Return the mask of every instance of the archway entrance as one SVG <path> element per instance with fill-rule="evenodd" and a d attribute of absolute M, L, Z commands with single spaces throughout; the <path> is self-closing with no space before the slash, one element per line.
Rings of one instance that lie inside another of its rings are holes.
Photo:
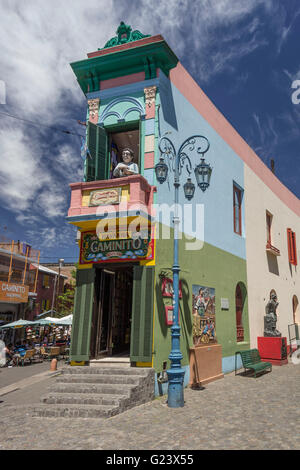
<path fill-rule="evenodd" d="M 236 305 L 236 326 L 237 338 L 237 342 L 243 342 L 244 340 L 243 312 L 246 296 L 246 288 L 243 283 L 242 284 L 241 282 L 237 284 L 236 289 L 235 295 Z"/>

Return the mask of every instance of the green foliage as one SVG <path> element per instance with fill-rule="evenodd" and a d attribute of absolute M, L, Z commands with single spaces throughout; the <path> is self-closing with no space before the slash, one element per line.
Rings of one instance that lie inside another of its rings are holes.
<path fill-rule="evenodd" d="M 58 296 L 58 309 L 59 317 L 68 315 L 69 314 L 73 313 L 74 304 L 75 288 L 75 284 L 71 283 L 67 288 L 64 293 Z"/>

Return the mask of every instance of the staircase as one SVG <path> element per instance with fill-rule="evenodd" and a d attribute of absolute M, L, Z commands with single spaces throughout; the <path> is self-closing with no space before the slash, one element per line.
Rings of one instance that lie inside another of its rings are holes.
<path fill-rule="evenodd" d="M 62 373 L 56 379 L 55 384 L 51 386 L 47 395 L 41 398 L 42 404 L 33 408 L 33 416 L 46 417 L 73 417 L 96 418 L 107 418 L 113 416 L 137 405 L 151 401 L 154 397 L 154 369 L 148 368 L 136 368 L 128 366 L 116 365 L 93 364 L 92 366 L 69 366 L 62 369 Z"/>

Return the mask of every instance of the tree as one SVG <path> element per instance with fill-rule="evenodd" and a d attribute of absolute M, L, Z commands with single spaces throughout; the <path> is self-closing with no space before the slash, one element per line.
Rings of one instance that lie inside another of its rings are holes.
<path fill-rule="evenodd" d="M 76 280 L 76 270 L 72 270 L 71 274 L 72 278 L 70 282 L 71 283 L 66 283 L 64 287 L 64 292 L 60 295 L 58 297 L 58 318 L 63 317 L 72 313 L 73 313 L 74 303 L 75 290 Z"/>

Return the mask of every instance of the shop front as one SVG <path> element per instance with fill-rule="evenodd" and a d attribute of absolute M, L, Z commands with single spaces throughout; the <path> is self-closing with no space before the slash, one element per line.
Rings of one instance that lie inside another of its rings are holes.
<path fill-rule="evenodd" d="M 80 183 L 80 209 L 71 205 L 69 221 L 77 226 L 80 232 L 80 248 L 79 267 L 77 271 L 77 280 L 71 348 L 71 363 L 80 364 L 108 356 L 120 355 L 129 357 L 131 362 L 152 363 L 152 322 L 153 317 L 154 247 L 154 227 L 150 210 L 153 196 L 153 189 L 140 174 L 116 180 L 97 181 L 97 189 L 92 182 Z M 140 333 L 143 321 L 147 323 L 150 333 L 147 337 L 147 346 L 140 341 Z M 73 191 L 78 191 L 78 185 L 71 185 Z M 71 201 L 75 201 L 74 194 Z"/>
<path fill-rule="evenodd" d="M 0 281 L 0 326 L 10 323 L 24 317 L 24 310 L 27 303 L 28 299 L 29 286 L 20 284 L 13 283 L 9 283 L 4 281 Z M 15 335 L 15 331 L 7 330 L 3 330 L 2 335 L 5 335 L 5 343 L 13 342 Z"/>

